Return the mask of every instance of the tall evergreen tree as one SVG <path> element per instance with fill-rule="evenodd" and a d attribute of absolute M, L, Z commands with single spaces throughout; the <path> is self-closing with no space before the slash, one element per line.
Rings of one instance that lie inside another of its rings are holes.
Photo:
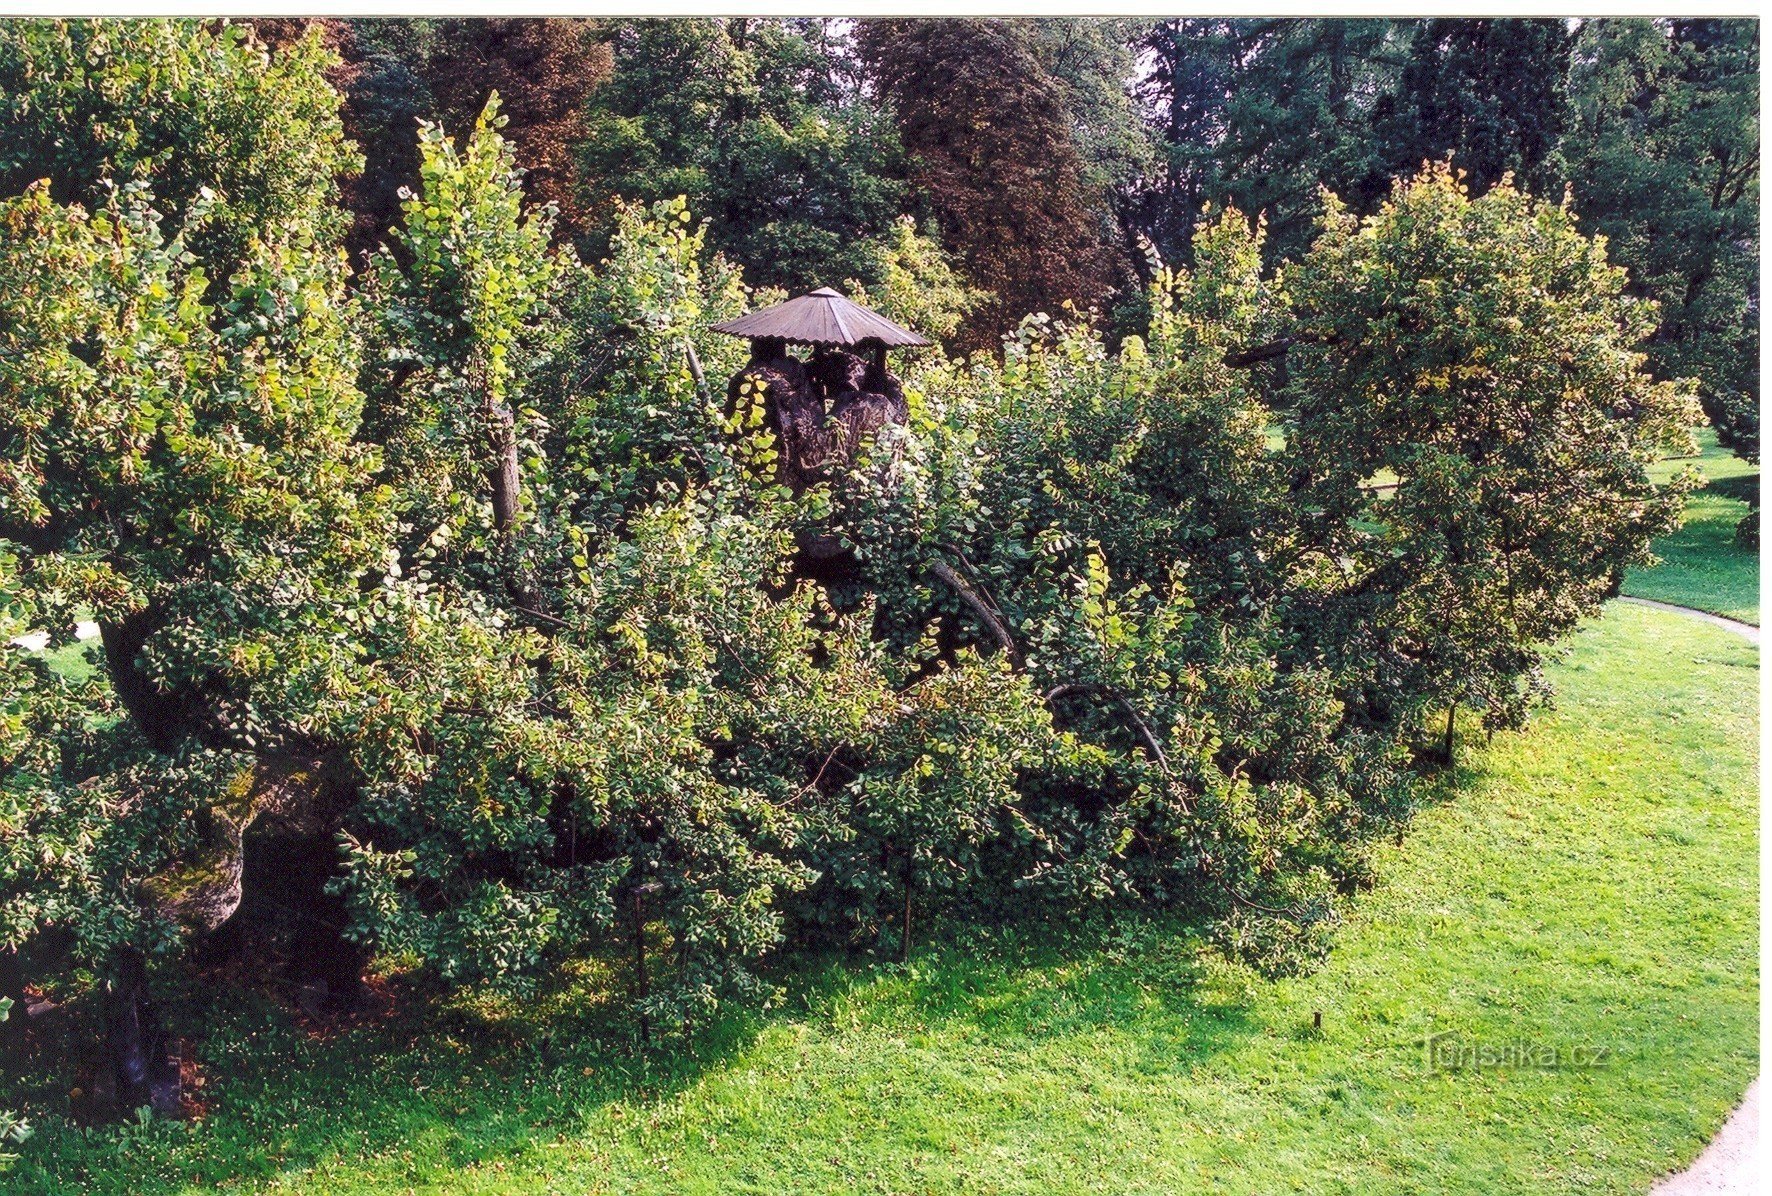
<path fill-rule="evenodd" d="M 1043 65 L 1027 27 L 998 20 L 869 20 L 860 26 L 859 43 L 875 87 L 892 105 L 900 137 L 910 158 L 909 175 L 916 197 L 973 279 L 993 295 L 973 325 L 973 343 L 986 343 L 1031 311 L 1056 311 L 1066 299 L 1085 307 L 1104 303 L 1117 281 L 1114 253 L 1097 215 L 1103 198 L 1090 184 L 1087 165 L 1070 122 L 1066 85 Z"/>
<path fill-rule="evenodd" d="M 1065 103 L 1073 138 L 1083 159 L 1085 182 L 1097 199 L 1097 212 L 1106 240 L 1130 247 L 1135 228 L 1131 216 L 1140 180 L 1150 174 L 1156 162 L 1156 138 L 1139 110 L 1135 83 L 1139 72 L 1136 57 L 1150 23 L 1126 19 L 1080 18 L 1045 18 L 1029 22 L 1034 50 L 1042 64 L 1065 87 Z"/>
<path fill-rule="evenodd" d="M 1572 39 L 1567 23 L 1558 19 L 1487 19 L 1435 18 L 1416 25 L 1405 64 L 1394 91 L 1378 103 L 1374 128 L 1383 145 L 1384 176 L 1407 174 L 1449 155 L 1475 192 L 1481 193 L 1511 172 L 1521 187 L 1541 191 L 1555 188 L 1563 179 L 1557 152 L 1564 125 L 1565 93 Z M 1386 180 L 1374 178 L 1369 185 L 1383 188 Z"/>
<path fill-rule="evenodd" d="M 1143 45 L 1153 67 L 1142 84 L 1145 102 L 1159 131 L 1162 167 L 1145 188 L 1140 206 L 1140 224 L 1167 259 L 1184 260 L 1204 206 L 1232 206 L 1266 220 L 1268 260 L 1294 257 L 1309 241 L 1325 186 L 1361 207 L 1382 192 L 1372 120 L 1375 100 L 1392 86 L 1398 71 L 1398 43 L 1408 27 L 1392 21 L 1295 19 L 1225 20 L 1187 18 L 1161 22 L 1147 36 Z"/>

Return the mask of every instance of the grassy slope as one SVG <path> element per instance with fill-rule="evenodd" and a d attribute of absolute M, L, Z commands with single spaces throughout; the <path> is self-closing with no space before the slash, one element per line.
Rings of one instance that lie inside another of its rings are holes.
<path fill-rule="evenodd" d="M 1700 458 L 1662 462 L 1657 471 L 1658 478 L 1667 479 L 1689 465 L 1697 465 L 1708 483 L 1689 498 L 1684 527 L 1654 544 L 1662 563 L 1654 568 L 1629 572 L 1622 587 L 1625 594 L 1693 607 L 1749 622 L 1759 624 L 1759 555 L 1735 545 L 1735 526 L 1749 509 L 1740 496 L 1747 487 L 1758 486 L 1758 468 L 1718 446 L 1714 430 L 1706 428 L 1698 432 L 1702 450 Z"/>
<path fill-rule="evenodd" d="M 835 965 L 797 981 L 777 1015 L 714 1035 L 700 1055 L 644 1068 L 556 1019 L 551 1046 L 529 1033 L 455 1023 L 411 1038 L 394 1028 L 323 1045 L 292 1039 L 281 1018 L 241 1013 L 211 1032 L 212 1116 L 200 1127 L 160 1126 L 132 1140 L 47 1131 L 26 1153 L 57 1174 L 14 1173 L 20 1191 L 170 1192 L 240 1178 L 305 1192 L 593 1192 L 1643 1192 L 1650 1177 L 1691 1160 L 1755 1071 L 1757 978 L 1756 650 L 1724 631 L 1664 613 L 1615 604 L 1556 671 L 1561 704 L 1527 735 L 1471 746 L 1455 799 L 1427 811 L 1403 846 L 1386 850 L 1380 887 L 1362 898 L 1328 965 L 1311 977 L 1266 986 L 1155 927 L 1064 948 L 998 936 L 925 951 L 908 971 Z M 1594 1069 L 1427 1071 L 1422 1038 L 1449 1029 L 1469 1043 L 1609 1047 L 1608 1065 Z"/>

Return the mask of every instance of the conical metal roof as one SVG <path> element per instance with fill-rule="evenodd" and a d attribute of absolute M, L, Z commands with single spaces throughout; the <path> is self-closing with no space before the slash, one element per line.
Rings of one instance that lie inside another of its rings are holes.
<path fill-rule="evenodd" d="M 876 340 L 889 347 L 927 346 L 932 342 L 826 287 L 768 308 L 711 327 L 713 331 L 751 338 L 778 338 L 792 343 L 852 347 L 866 340 Z"/>

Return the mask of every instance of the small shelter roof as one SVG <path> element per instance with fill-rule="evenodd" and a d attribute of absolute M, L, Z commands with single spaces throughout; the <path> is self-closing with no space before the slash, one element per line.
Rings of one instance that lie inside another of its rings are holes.
<path fill-rule="evenodd" d="M 801 344 L 852 347 L 870 339 L 888 347 L 927 346 L 932 342 L 827 287 L 822 288 L 762 310 L 712 326 L 713 331 L 749 338 L 774 338 Z"/>

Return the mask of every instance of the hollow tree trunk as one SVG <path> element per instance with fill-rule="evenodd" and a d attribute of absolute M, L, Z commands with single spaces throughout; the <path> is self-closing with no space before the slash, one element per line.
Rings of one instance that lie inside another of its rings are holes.
<path fill-rule="evenodd" d="M 167 694 L 139 668 L 138 656 L 149 638 L 161 625 L 162 613 L 158 605 L 150 605 L 115 622 L 101 621 L 99 626 L 101 642 L 113 691 L 153 747 L 160 752 L 170 752 L 190 729 L 187 724 L 192 702 L 187 695 Z"/>

